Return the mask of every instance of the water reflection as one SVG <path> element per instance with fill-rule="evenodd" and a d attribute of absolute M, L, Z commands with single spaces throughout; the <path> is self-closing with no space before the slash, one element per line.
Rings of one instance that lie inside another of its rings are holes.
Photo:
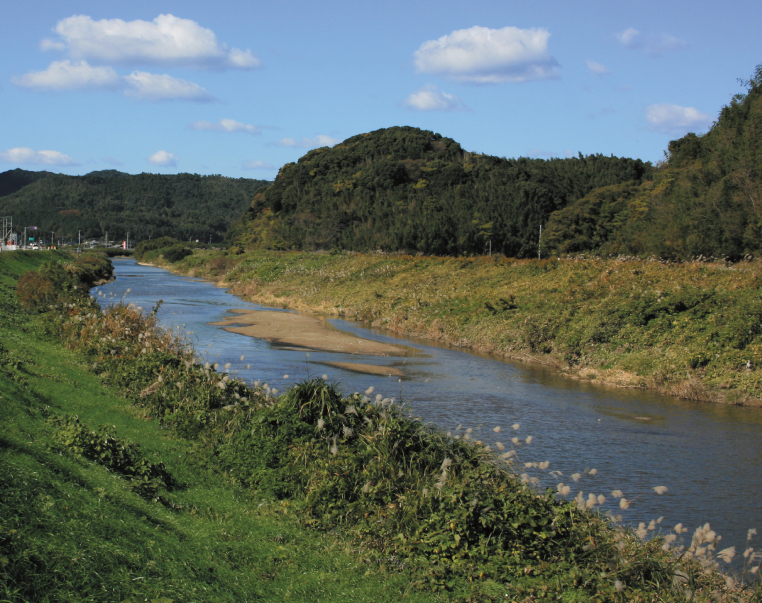
<path fill-rule="evenodd" d="M 634 503 L 624 516 L 627 522 L 649 521 L 664 515 L 663 529 L 681 522 L 692 529 L 708 521 L 723 538 L 723 546 L 744 546 L 747 528 L 762 526 L 762 410 L 702 404 L 633 390 L 600 387 L 585 381 L 571 380 L 542 365 L 518 364 L 438 346 L 427 341 L 404 339 L 348 321 L 327 320 L 331 326 L 371 339 L 412 346 L 417 352 L 405 358 L 384 357 L 287 350 L 206 324 L 220 319 L 226 311 L 236 308 L 264 309 L 233 296 L 207 282 L 172 275 L 161 269 L 136 265 L 135 260 L 115 260 L 117 281 L 100 288 L 102 304 L 124 299 L 148 310 L 161 298 L 164 302 L 157 316 L 162 324 L 185 332 L 203 358 L 224 365 L 228 362 L 245 380 L 261 380 L 281 390 L 294 382 L 325 374 L 347 392 L 364 391 L 371 386 L 385 396 L 407 400 L 415 414 L 452 432 L 460 424 L 473 429 L 473 438 L 514 448 L 510 438 L 517 437 L 522 441 L 517 449 L 521 463 L 550 461 L 547 471 L 533 471 L 547 486 L 562 482 L 572 486 L 572 496 L 581 490 L 607 496 L 604 509 L 618 509 L 610 491 L 619 489 Z M 381 364 L 403 370 L 404 378 L 367 375 L 319 364 L 325 361 Z M 570 475 L 594 468 L 598 473 L 574 483 Z M 667 485 L 668 493 L 658 497 L 651 488 Z M 547 474 L 554 470 L 562 473 L 558 478 Z M 509 426 L 520 423 L 517 432 Z M 532 435 L 532 444 L 523 443 Z"/>

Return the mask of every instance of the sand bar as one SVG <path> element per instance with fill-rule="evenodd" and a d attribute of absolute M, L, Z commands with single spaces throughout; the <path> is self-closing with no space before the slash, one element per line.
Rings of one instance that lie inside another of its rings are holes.
<path fill-rule="evenodd" d="M 323 320 L 310 316 L 288 312 L 249 310 L 236 309 L 229 311 L 233 314 L 220 321 L 208 324 L 223 327 L 226 331 L 263 339 L 293 349 L 313 350 L 382 356 L 404 356 L 410 353 L 405 347 L 364 339 L 352 334 L 334 329 Z"/>
<path fill-rule="evenodd" d="M 400 369 L 393 367 L 375 365 L 358 363 L 336 362 L 319 362 L 319 364 L 338 368 L 361 373 L 383 376 L 396 376 L 401 377 L 405 375 Z"/>

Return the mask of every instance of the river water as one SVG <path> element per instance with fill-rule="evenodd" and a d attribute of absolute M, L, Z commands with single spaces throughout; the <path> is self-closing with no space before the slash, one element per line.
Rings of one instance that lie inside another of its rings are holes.
<path fill-rule="evenodd" d="M 665 533 L 680 521 L 691 531 L 707 522 L 724 538 L 719 548 L 735 545 L 743 552 L 748 528 L 757 528 L 762 541 L 762 409 L 731 407 L 691 402 L 641 391 L 603 387 L 565 378 L 552 369 L 465 352 L 364 327 L 361 323 L 327 319 L 330 326 L 365 338 L 409 346 L 410 355 L 400 358 L 286 350 L 266 342 L 208 325 L 235 308 L 272 309 L 246 302 L 205 281 L 176 275 L 126 259 L 115 259 L 116 281 L 92 291 L 104 306 L 122 299 L 149 311 L 160 299 L 164 301 L 157 315 L 162 326 L 182 331 L 192 341 L 200 358 L 217 363 L 249 381 L 260 380 L 281 391 L 297 381 L 324 375 L 347 393 L 366 391 L 371 385 L 376 393 L 406 401 L 416 415 L 456 435 L 472 428 L 471 437 L 490 443 L 500 442 L 509 450 L 516 447 L 522 472 L 524 463 L 550 461 L 546 470 L 527 469 L 545 485 L 569 484 L 572 497 L 580 491 L 607 496 L 602 509 L 622 513 L 624 522 L 633 525 L 662 517 L 661 530 Z M 404 378 L 372 376 L 326 366 L 321 362 L 351 362 L 393 366 L 404 371 Z M 628 510 L 620 511 L 613 490 L 621 490 L 632 503 Z M 652 488 L 665 485 L 669 491 L 658 496 Z M 576 484 L 571 476 L 576 473 L 584 474 Z M 518 448 L 510 440 L 516 436 L 520 441 Z M 584 472 L 595 468 L 594 476 Z"/>

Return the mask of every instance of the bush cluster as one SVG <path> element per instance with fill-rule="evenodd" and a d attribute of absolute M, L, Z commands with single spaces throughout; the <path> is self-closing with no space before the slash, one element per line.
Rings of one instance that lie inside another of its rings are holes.
<path fill-rule="evenodd" d="M 159 490 L 171 488 L 175 482 L 163 463 L 152 463 L 141 455 L 138 444 L 129 442 L 117 437 L 114 426 L 103 425 L 96 432 L 83 425 L 77 416 L 69 417 L 51 416 L 48 421 L 55 428 L 53 441 L 56 446 L 105 466 L 112 471 L 129 480 L 132 489 L 143 498 L 156 501 L 160 500 Z"/>
<path fill-rule="evenodd" d="M 75 302 L 82 302 L 89 298 L 88 290 L 96 283 L 104 281 L 111 277 L 113 268 L 109 260 L 102 254 L 85 254 L 68 263 L 63 263 L 54 259 L 44 262 L 39 270 L 26 272 L 19 280 L 17 286 L 17 293 L 20 303 L 25 309 L 37 312 L 46 311 L 52 304 L 64 301 Z"/>

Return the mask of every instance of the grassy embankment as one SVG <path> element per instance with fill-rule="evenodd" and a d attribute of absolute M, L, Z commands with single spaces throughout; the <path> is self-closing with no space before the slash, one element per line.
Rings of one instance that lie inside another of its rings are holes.
<path fill-rule="evenodd" d="M 193 351 L 132 308 L 119 305 L 104 313 L 58 268 L 44 265 L 39 273 L 24 274 L 18 286 L 22 303 L 47 314 L 41 321 L 21 312 L 6 287 L 0 288 L 4 310 L 2 328 L 19 345 L 4 351 L 2 366 L 5 423 L 0 530 L 3 599 L 12 601 L 161 599 L 207 601 L 323 599 L 327 600 L 592 601 L 758 601 L 762 590 L 737 584 L 717 571 L 719 560 L 729 561 L 735 550 L 716 551 L 717 540 L 708 527 L 698 529 L 689 543 L 680 544 L 681 527 L 651 539 L 658 522 L 629 531 L 593 512 L 603 495 L 564 500 L 568 487 L 539 494 L 512 470 L 513 449 L 499 454 L 468 438 L 452 438 L 411 418 L 393 401 L 359 395 L 345 396 L 321 380 L 303 382 L 279 397 L 266 385 L 247 385 L 215 367 L 194 363 Z M 75 355 L 34 333 L 34 325 L 63 340 Z M 759 558 L 749 550 L 745 556 L 749 579 L 756 576 Z M 59 292 L 51 305 L 49 291 Z"/>
<path fill-rule="evenodd" d="M 202 249 L 172 265 L 162 259 L 160 249 L 146 252 L 144 260 L 231 285 L 233 293 L 253 301 L 309 312 L 362 320 L 398 333 L 413 335 L 513 358 L 550 364 L 571 376 L 626 387 L 646 388 L 689 399 L 758 406 L 762 404 L 762 265 L 756 262 L 732 265 L 700 263 L 667 264 L 655 261 L 609 259 L 513 260 L 500 257 L 453 258 L 287 252 L 253 252 L 242 254 Z"/>
<path fill-rule="evenodd" d="M 148 418 L 146 409 L 131 406 L 139 395 L 125 399 L 124 384 L 109 386 L 89 369 L 98 358 L 91 347 L 88 361 L 79 350 L 67 350 L 53 333 L 58 329 L 49 319 L 24 311 L 17 302 L 15 288 L 19 276 L 51 259 L 70 261 L 66 253 L 34 252 L 0 253 L 0 453 L 0 602 L 99 601 L 223 601 L 435 601 L 434 596 L 411 589 L 409 576 L 395 568 L 365 563 L 333 535 L 303 529 L 288 502 L 274 502 L 247 488 L 234 485 L 197 445 Z M 108 333 L 104 323 L 105 356 L 121 357 L 125 333 Z M 149 344 L 170 352 L 170 340 L 154 336 Z M 72 321 L 85 313 L 69 306 Z M 159 366 L 147 361 L 146 366 L 158 370 Z M 94 434 L 102 424 L 110 428 Z"/>

